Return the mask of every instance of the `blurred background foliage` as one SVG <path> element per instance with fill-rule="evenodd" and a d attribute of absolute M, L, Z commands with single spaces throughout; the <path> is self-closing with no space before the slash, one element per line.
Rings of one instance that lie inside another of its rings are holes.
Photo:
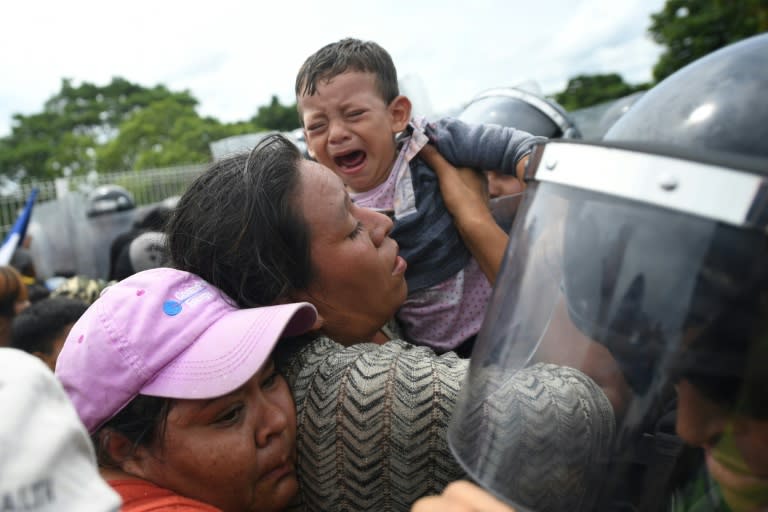
<path fill-rule="evenodd" d="M 283 106 L 273 97 L 269 106 L 259 108 L 257 114 L 247 121 L 224 123 L 212 117 L 201 117 L 197 111 L 198 101 L 187 91 L 170 91 L 163 85 L 146 87 L 115 76 L 109 84 L 102 86 L 87 82 L 75 86 L 69 79 L 62 79 L 61 90 L 44 104 L 42 112 L 30 115 L 14 114 L 11 135 L 0 139 L 0 173 L 17 180 L 29 177 L 40 179 L 85 174 L 91 171 L 114 171 L 137 170 L 183 164 L 208 162 L 210 158 L 209 142 L 225 137 L 273 129 L 291 129 L 299 126 L 295 105 Z"/>
<path fill-rule="evenodd" d="M 260 106 L 247 121 L 224 123 L 212 117 L 201 117 L 197 111 L 198 101 L 189 91 L 171 91 L 161 84 L 146 87 L 115 76 L 109 84 L 101 85 L 86 82 L 76 85 L 66 78 L 62 80 L 61 90 L 45 103 L 41 112 L 29 115 L 14 114 L 11 134 L 0 139 L 0 175 L 18 181 L 81 175 L 94 171 L 105 172 L 145 169 L 210 161 L 209 143 L 230 136 L 269 130 L 288 131 L 300 127 L 295 105 L 282 105 L 274 95 L 269 105 Z M 653 69 L 654 83 L 629 84 L 617 73 L 572 76 L 564 90 L 550 95 L 567 110 L 572 111 L 615 99 L 646 89 L 688 63 L 721 47 L 749 36 L 768 31 L 768 0 L 667 0 L 661 11 L 651 15 L 648 34 L 665 49 Z"/>

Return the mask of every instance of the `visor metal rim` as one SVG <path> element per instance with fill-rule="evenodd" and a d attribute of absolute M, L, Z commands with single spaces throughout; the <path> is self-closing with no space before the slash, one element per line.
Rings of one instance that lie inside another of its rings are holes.
<path fill-rule="evenodd" d="M 535 147 L 526 174 L 526 179 L 563 185 L 623 198 L 685 213 L 744 228 L 757 228 L 768 233 L 768 183 L 763 177 L 733 168 L 622 148 L 554 140 Z"/>

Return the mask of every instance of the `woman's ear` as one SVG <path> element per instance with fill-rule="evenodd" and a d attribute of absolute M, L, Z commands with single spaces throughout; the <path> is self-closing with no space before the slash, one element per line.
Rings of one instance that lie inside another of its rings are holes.
<path fill-rule="evenodd" d="M 313 325 L 308 331 L 318 331 L 325 325 L 325 319 L 321 314 L 318 305 L 318 300 L 309 293 L 305 291 L 300 291 L 298 292 L 294 292 L 287 298 L 280 299 L 275 303 L 280 304 L 284 304 L 294 302 L 308 302 L 314 305 L 317 311 L 317 316 Z"/>
<path fill-rule="evenodd" d="M 146 456 L 146 449 L 142 446 L 134 447 L 134 444 L 125 436 L 115 431 L 107 430 L 100 433 L 100 441 L 110 460 L 124 472 L 142 478 L 146 478 L 145 465 L 142 463 Z"/>
<path fill-rule="evenodd" d="M 315 321 L 313 325 L 310 329 L 310 331 L 318 331 L 322 328 L 325 323 L 325 321 L 323 317 L 318 313 Z"/>
<path fill-rule="evenodd" d="M 392 125 L 392 132 L 397 133 L 402 132 L 408 125 L 411 119 L 412 104 L 406 96 L 399 95 L 390 102 L 388 109 Z"/>

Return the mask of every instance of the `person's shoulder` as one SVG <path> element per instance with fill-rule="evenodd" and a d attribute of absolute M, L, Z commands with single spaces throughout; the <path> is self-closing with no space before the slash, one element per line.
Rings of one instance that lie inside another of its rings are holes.
<path fill-rule="evenodd" d="M 344 345 L 325 335 L 317 335 L 310 337 L 299 337 L 283 341 L 275 353 L 284 359 L 287 354 L 288 358 L 303 357 L 311 360 L 326 359 L 330 357 L 369 354 L 387 354 L 416 348 L 416 346 L 402 339 L 396 338 L 382 344 L 363 342 L 350 345 Z"/>
<path fill-rule="evenodd" d="M 178 495 L 167 489 L 159 487 L 148 481 L 134 479 L 112 480 L 107 482 L 119 494 L 123 501 L 122 512 L 146 512 L 165 511 L 188 512 L 220 512 L 220 509 L 196 500 Z"/>
<path fill-rule="evenodd" d="M 294 384 L 304 377 L 315 379 L 320 375 L 325 380 L 332 380 L 341 375 L 362 377 L 403 372 L 414 375 L 424 373 L 463 375 L 467 368 L 468 362 L 451 352 L 439 355 L 429 348 L 415 345 L 403 339 L 394 339 L 382 344 L 362 343 L 345 346 L 325 336 L 318 336 L 309 340 L 304 340 L 291 349 L 287 347 L 282 348 L 282 354 L 276 358 L 278 365 Z"/>

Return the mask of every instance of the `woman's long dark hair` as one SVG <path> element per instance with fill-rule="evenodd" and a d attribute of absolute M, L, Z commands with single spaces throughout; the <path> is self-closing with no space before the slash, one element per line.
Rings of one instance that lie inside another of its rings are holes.
<path fill-rule="evenodd" d="M 195 274 L 219 288 L 241 307 L 254 307 L 272 304 L 287 297 L 290 292 L 306 288 L 311 278 L 309 238 L 308 228 L 297 203 L 301 154 L 294 144 L 281 135 L 266 136 L 250 153 L 240 154 L 215 162 L 189 188 L 180 199 L 167 227 L 168 247 L 173 266 Z"/>

